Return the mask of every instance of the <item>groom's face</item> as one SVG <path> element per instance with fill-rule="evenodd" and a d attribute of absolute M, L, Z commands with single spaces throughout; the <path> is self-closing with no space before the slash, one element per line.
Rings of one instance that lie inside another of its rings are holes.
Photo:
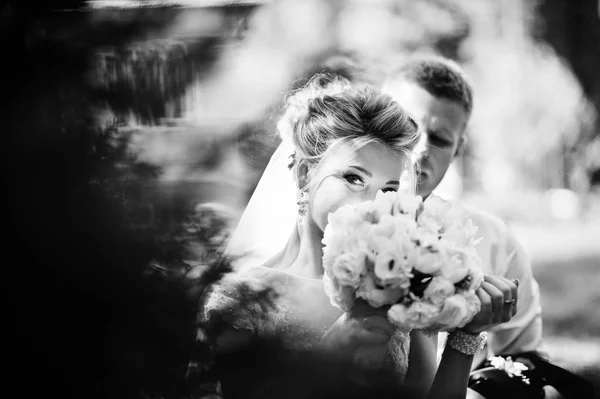
<path fill-rule="evenodd" d="M 421 139 L 416 150 L 419 155 L 418 193 L 425 198 L 430 195 L 441 181 L 451 163 L 458 153 L 463 141 L 463 135 L 468 119 L 468 115 L 460 104 L 446 99 L 435 97 L 417 84 L 407 82 L 403 82 L 392 87 L 386 88 L 385 92 L 393 97 L 415 120 L 419 124 Z"/>

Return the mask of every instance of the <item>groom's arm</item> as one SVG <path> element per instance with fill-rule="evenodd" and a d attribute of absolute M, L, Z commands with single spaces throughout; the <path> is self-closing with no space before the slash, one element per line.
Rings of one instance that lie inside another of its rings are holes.
<path fill-rule="evenodd" d="M 508 322 L 493 328 L 488 339 L 488 344 L 495 355 L 507 355 L 528 352 L 536 352 L 543 357 L 548 357 L 543 347 L 542 334 L 542 314 L 539 287 L 533 276 L 530 258 L 524 248 L 518 241 L 513 231 L 506 224 L 505 237 L 505 256 L 506 266 L 504 277 L 511 280 L 515 278 L 519 280 L 517 311 L 516 315 Z"/>

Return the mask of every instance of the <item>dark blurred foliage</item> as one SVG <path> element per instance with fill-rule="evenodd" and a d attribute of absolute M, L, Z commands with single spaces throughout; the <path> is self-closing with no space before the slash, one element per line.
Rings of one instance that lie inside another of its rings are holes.
<path fill-rule="evenodd" d="M 167 117 L 165 104 L 173 102 L 175 115 L 181 115 L 181 104 L 176 100 L 182 96 L 189 84 L 193 82 L 196 76 L 211 65 L 209 58 L 215 56 L 215 40 L 206 39 L 200 43 L 187 45 L 176 41 L 152 42 L 151 44 L 125 48 L 107 50 L 97 55 L 98 65 L 97 78 L 98 82 L 97 89 L 103 94 L 103 98 L 110 104 L 113 111 L 122 119 L 130 112 L 139 117 L 144 124 L 156 124 L 159 119 Z M 205 57 L 201 62 L 196 59 L 198 53 Z"/>
<path fill-rule="evenodd" d="M 536 39 L 550 45 L 557 53 L 565 59 L 577 77 L 585 94 L 593 104 L 597 114 L 600 115 L 600 81 L 597 74 L 600 69 L 600 25 L 599 6 L 597 0 L 581 0 L 576 2 L 564 0 L 538 0 L 533 3 L 535 7 L 535 16 L 531 34 Z M 594 140 L 600 138 L 600 118 L 596 118 L 595 126 L 584 133 L 574 148 L 566 149 L 575 153 L 578 158 L 583 159 L 586 147 Z M 590 183 L 593 187 L 599 184 L 600 168 L 585 171 Z"/>
<path fill-rule="evenodd" d="M 576 2 L 564 0 L 537 0 L 535 3 L 536 19 L 531 33 L 536 39 L 545 41 L 553 47 L 556 52 L 567 60 L 580 82 L 586 94 L 595 105 L 596 109 L 600 110 L 600 83 L 597 78 L 600 67 L 600 17 L 598 13 L 598 0 L 583 0 Z"/>
<path fill-rule="evenodd" d="M 221 29 L 215 27 L 212 31 L 202 31 L 202 27 L 215 11 L 203 8 L 191 9 L 184 9 L 177 7 L 169 7 L 116 10 L 106 9 L 95 11 L 92 24 L 105 33 L 117 28 L 117 33 L 108 35 L 117 39 L 118 43 L 106 43 L 94 56 L 94 65 L 93 82 L 101 97 L 110 104 L 112 111 L 122 120 L 131 112 L 144 124 L 157 124 L 161 118 L 169 117 L 173 118 L 180 117 L 184 106 L 180 100 L 193 82 L 210 72 L 223 46 L 238 33 L 227 33 L 237 28 L 237 21 L 251 13 L 253 6 L 245 7 L 224 7 L 218 12 L 225 20 Z M 165 32 L 162 28 L 176 23 L 183 14 L 191 19 L 196 16 L 199 32 L 171 32 L 172 37 L 164 38 Z M 124 26 L 130 25 L 133 21 L 144 29 L 131 35 L 130 41 L 122 41 Z M 167 105 L 172 107 L 168 114 Z"/>
<path fill-rule="evenodd" d="M 281 141 L 277 133 L 276 127 L 277 117 L 277 108 L 273 107 L 270 112 L 270 115 L 266 117 L 261 121 L 245 124 L 240 131 L 238 138 L 237 145 L 242 156 L 248 167 L 259 172 L 254 175 L 254 180 L 248 186 L 248 191 L 244 194 L 249 201 L 269 161 L 275 150 Z"/>
<path fill-rule="evenodd" d="M 6 303 L 9 355 L 7 363 L 11 391 L 23 397 L 36 397 L 56 394 L 62 397 L 139 397 L 143 394 L 174 397 L 184 377 L 189 357 L 194 347 L 196 303 L 184 275 L 185 243 L 191 236 L 184 228 L 187 215 L 183 211 L 177 220 L 172 213 L 162 217 L 141 201 L 144 186 L 154 179 L 157 169 L 141 163 L 126 151 L 127 137 L 118 126 L 98 127 L 94 112 L 105 101 L 89 84 L 90 59 L 98 45 L 109 43 L 118 45 L 143 28 L 134 19 L 106 38 L 99 29 L 85 37 L 77 37 L 77 21 L 65 22 L 68 14 L 51 12 L 55 9 L 77 8 L 78 2 L 67 2 L 30 10 L 16 5 L 3 5 L 2 46 L 7 55 L 3 77 L 2 117 L 5 154 L 2 158 L 6 213 L 5 258 L 11 260 L 5 281 L 9 287 Z M 75 19 L 84 25 L 87 15 L 79 14 Z"/>

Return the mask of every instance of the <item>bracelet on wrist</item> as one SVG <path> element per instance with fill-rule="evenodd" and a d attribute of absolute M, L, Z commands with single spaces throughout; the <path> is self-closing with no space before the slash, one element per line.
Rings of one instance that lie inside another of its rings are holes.
<path fill-rule="evenodd" d="M 449 347 L 457 351 L 467 355 L 474 355 L 483 351 L 484 348 L 487 341 L 487 332 L 482 332 L 478 334 L 470 334 L 460 330 L 455 330 L 447 335 L 445 346 Z"/>

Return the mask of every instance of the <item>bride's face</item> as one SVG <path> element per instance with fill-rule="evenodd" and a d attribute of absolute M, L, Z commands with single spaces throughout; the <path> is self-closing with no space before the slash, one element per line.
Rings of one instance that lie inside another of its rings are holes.
<path fill-rule="evenodd" d="M 312 186 L 310 193 L 310 220 L 323 232 L 327 223 L 328 214 L 335 211 L 341 206 L 358 203 L 374 199 L 378 190 L 389 191 L 397 191 L 399 187 L 399 178 L 402 171 L 403 161 L 400 156 L 384 145 L 373 143 L 356 150 L 344 145 L 325 157 L 311 178 Z"/>

